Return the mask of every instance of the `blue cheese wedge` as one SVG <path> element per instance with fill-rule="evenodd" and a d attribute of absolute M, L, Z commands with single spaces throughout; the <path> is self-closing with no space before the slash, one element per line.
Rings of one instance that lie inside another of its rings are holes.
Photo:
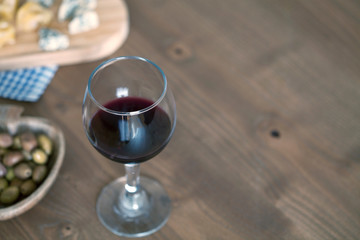
<path fill-rule="evenodd" d="M 13 25 L 8 22 L 4 21 L 5 20 L 0 20 L 0 48 L 8 44 L 14 44 L 15 42 L 15 29 Z"/>
<path fill-rule="evenodd" d="M 72 19 L 74 16 L 76 9 L 80 6 L 79 1 L 80 0 L 63 0 L 60 6 L 59 5 L 58 16 L 58 21 L 61 22 Z"/>
<path fill-rule="evenodd" d="M 77 34 L 89 31 L 94 29 L 98 27 L 99 25 L 99 18 L 97 13 L 93 10 L 89 10 L 85 10 L 77 11 L 75 17 L 69 22 L 68 26 L 68 30 L 71 35 Z"/>
<path fill-rule="evenodd" d="M 41 50 L 46 51 L 52 51 L 61 50 L 65 49 L 69 47 L 69 37 L 66 35 L 55 29 L 45 28 L 43 28 L 39 30 L 39 46 Z"/>
<path fill-rule="evenodd" d="M 54 3 L 54 0 L 29 0 L 27 1 L 35 2 L 47 8 L 51 7 Z"/>
<path fill-rule="evenodd" d="M 58 20 L 59 22 L 63 22 L 69 20 L 70 20 L 75 17 L 76 10 L 77 11 L 83 9 L 94 10 L 97 6 L 97 0 L 63 0 L 60 5 L 59 7 L 58 14 Z"/>

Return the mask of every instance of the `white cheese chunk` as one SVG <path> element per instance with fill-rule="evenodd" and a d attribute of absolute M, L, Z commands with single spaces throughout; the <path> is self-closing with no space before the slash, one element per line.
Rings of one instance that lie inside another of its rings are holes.
<path fill-rule="evenodd" d="M 70 20 L 75 17 L 75 12 L 80 9 L 85 9 L 94 10 L 97 6 L 97 0 L 63 0 L 59 8 L 58 13 L 58 21 L 61 22 L 68 20 Z"/>
<path fill-rule="evenodd" d="M 69 47 L 69 37 L 66 35 L 57 30 L 48 28 L 43 28 L 39 30 L 39 46 L 41 50 L 48 51 L 52 51 L 61 50 L 65 49 Z"/>
<path fill-rule="evenodd" d="M 82 11 L 77 11 L 75 16 L 70 22 L 68 26 L 68 30 L 71 35 L 89 31 L 98 27 L 99 25 L 99 19 L 98 15 L 95 11 L 91 10 L 80 10 Z"/>
<path fill-rule="evenodd" d="M 74 16 L 76 10 L 79 6 L 79 0 L 63 0 L 59 8 L 58 13 L 58 21 L 61 22 L 72 19 Z"/>

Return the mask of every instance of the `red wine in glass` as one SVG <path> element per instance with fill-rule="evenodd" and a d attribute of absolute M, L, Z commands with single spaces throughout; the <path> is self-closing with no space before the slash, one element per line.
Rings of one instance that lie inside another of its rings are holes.
<path fill-rule="evenodd" d="M 89 130 L 89 137 L 92 143 L 97 150 L 106 157 L 114 161 L 122 163 L 139 163 L 147 160 L 153 157 L 161 151 L 166 145 L 170 138 L 172 127 L 170 119 L 165 111 L 162 110 L 158 105 L 137 116 L 133 117 L 115 115 L 102 110 L 98 110 L 91 120 Z M 104 108 L 120 112 L 132 112 L 147 108 L 154 104 L 154 102 L 145 98 L 135 97 L 121 97 L 104 104 Z"/>

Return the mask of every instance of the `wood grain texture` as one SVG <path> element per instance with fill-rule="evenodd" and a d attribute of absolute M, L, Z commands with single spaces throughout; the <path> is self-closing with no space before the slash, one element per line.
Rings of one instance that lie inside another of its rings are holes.
<path fill-rule="evenodd" d="M 174 136 L 167 148 L 154 159 L 142 164 L 142 173 L 160 179 L 173 201 L 173 210 L 167 224 L 158 232 L 143 239 L 237 239 L 241 240 L 280 239 L 302 240 L 359 239 L 360 233 L 360 47 L 360 2 L 355 0 L 301 1 L 230 0 L 226 1 L 195 0 L 149 0 L 145 1 L 128 1 L 131 25 L 129 37 L 123 47 L 110 56 L 137 55 L 151 59 L 164 69 L 177 102 L 178 121 Z M 12 220 L 0 223 L 0 239 L 119 239 L 104 228 L 96 217 L 95 208 L 96 198 L 103 186 L 124 173 L 123 166 L 106 160 L 91 147 L 82 128 L 81 107 L 84 90 L 90 73 L 101 61 L 61 67 L 39 102 L 31 104 L 1 100 L 0 103 L 14 103 L 25 107 L 25 114 L 46 117 L 56 122 L 64 132 L 67 144 L 64 165 L 56 182 L 46 197 L 30 211 Z"/>
<path fill-rule="evenodd" d="M 9 69 L 49 64 L 67 65 L 97 60 L 108 56 L 116 51 L 125 41 L 129 32 L 129 18 L 127 6 L 125 0 L 106 0 L 98 1 L 98 5 L 96 11 L 99 17 L 99 26 L 95 29 L 82 33 L 70 35 L 68 31 L 68 22 L 61 23 L 56 20 L 59 6 L 61 1 L 57 0 L 51 9 L 54 14 L 54 18 L 49 27 L 60 31 L 69 37 L 69 48 L 58 51 L 42 51 L 38 45 L 38 32 L 25 33 L 17 32 L 16 37 L 16 44 L 12 45 L 7 45 L 0 49 L 0 69 Z"/>

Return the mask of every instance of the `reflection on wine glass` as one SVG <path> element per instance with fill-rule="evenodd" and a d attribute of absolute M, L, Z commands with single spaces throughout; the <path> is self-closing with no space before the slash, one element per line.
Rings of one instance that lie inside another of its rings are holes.
<path fill-rule="evenodd" d="M 103 188 L 97 200 L 96 208 L 99 219 L 108 229 L 119 236 L 136 237 L 146 236 L 160 229 L 167 221 L 171 208 L 171 202 L 166 192 L 158 181 L 148 177 L 140 177 L 139 172 L 140 163 L 150 159 L 159 153 L 169 141 L 175 129 L 176 117 L 176 110 L 174 98 L 168 86 L 166 78 L 162 70 L 155 63 L 140 57 L 130 56 L 111 59 L 98 66 L 91 75 L 86 89 L 83 104 L 83 123 L 88 139 L 95 149 L 107 158 L 124 164 L 126 172 L 125 176 L 115 180 Z"/>

